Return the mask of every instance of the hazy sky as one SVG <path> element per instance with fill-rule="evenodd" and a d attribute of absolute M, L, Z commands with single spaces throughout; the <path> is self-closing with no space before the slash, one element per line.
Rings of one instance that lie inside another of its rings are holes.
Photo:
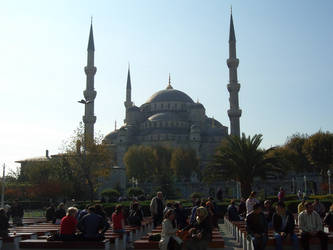
<path fill-rule="evenodd" d="M 70 137 L 82 118 L 84 106 L 76 102 L 84 97 L 82 92 L 85 88 L 85 76 L 83 68 L 86 64 L 86 53 L 91 15 L 93 19 L 95 46 L 95 62 L 97 69 L 95 84 L 97 95 L 95 102 L 95 112 L 97 119 L 94 129 L 105 135 L 114 129 L 114 120 L 122 126 L 125 112 L 124 106 L 127 66 L 130 61 L 132 80 L 132 98 L 136 105 L 141 105 L 153 94 L 167 86 L 168 74 L 171 73 L 173 87 L 185 92 L 194 100 L 198 99 L 205 106 L 207 115 L 213 116 L 229 128 L 229 119 L 227 115 L 229 93 L 226 87 L 228 80 L 228 70 L 227 66 L 230 7 L 232 3 L 237 45 L 237 55 L 240 60 L 238 71 L 241 88 L 239 96 L 242 112 L 241 131 L 249 135 L 263 133 L 265 147 L 283 144 L 288 136 L 298 132 L 312 134 L 320 129 L 333 131 L 333 28 L 333 1 L 296 0 L 292 1 L 247 0 L 129 0 L 107 1 L 59 0 L 55 1 L 39 0 L 1 1 L 0 27 L 1 31 L 0 48 L 0 80 L 2 97 L 0 101 L 1 126 L 0 133 L 0 162 L 14 168 L 14 160 L 44 155 L 46 148 L 54 155 L 66 140 Z"/>

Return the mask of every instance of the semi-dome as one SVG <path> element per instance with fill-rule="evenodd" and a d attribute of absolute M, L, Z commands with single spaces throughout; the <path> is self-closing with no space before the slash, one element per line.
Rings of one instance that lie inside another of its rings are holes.
<path fill-rule="evenodd" d="M 167 89 L 159 91 L 150 97 L 146 103 L 165 102 L 171 102 L 173 101 L 187 103 L 194 103 L 193 101 L 188 95 L 181 91 L 174 89 L 170 89 L 172 88 L 168 89 Z"/>

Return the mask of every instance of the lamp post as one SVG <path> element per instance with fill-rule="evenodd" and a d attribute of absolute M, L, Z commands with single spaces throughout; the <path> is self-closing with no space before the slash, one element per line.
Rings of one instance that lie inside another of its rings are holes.
<path fill-rule="evenodd" d="M 304 190 L 306 196 L 307 193 L 307 178 L 304 174 Z"/>
<path fill-rule="evenodd" d="M 331 187 L 330 182 L 331 172 L 329 168 L 327 172 L 328 178 L 328 184 L 329 194 L 331 194 Z"/>
<path fill-rule="evenodd" d="M 293 175 L 292 180 L 292 192 L 294 195 L 295 191 L 295 178 Z"/>
<path fill-rule="evenodd" d="M 2 185 L 1 200 L 1 207 L 4 208 L 4 197 L 5 193 L 4 195 L 5 187 L 5 164 L 3 164 L 3 170 Z"/>

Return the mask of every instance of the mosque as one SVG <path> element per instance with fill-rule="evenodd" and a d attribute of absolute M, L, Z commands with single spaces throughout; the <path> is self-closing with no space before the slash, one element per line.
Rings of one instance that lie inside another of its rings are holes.
<path fill-rule="evenodd" d="M 106 135 L 103 141 L 115 150 L 117 161 L 117 166 L 113 166 L 112 173 L 109 180 L 105 181 L 103 187 L 114 187 L 119 184 L 122 189 L 126 188 L 127 182 L 123 160 L 124 155 L 130 146 L 135 145 L 164 145 L 170 147 L 181 147 L 187 149 L 194 149 L 200 161 L 201 170 L 208 164 L 221 140 L 228 135 L 228 127 L 222 124 L 212 117 L 207 117 L 204 105 L 198 102 L 194 102 L 192 98 L 182 91 L 173 88 L 170 77 L 166 88 L 158 91 L 154 94 L 144 103 L 140 106 L 135 106 L 131 98 L 131 81 L 130 68 L 128 70 L 126 89 L 126 98 L 124 103 L 125 109 L 125 117 L 123 126 Z M 239 107 L 238 93 L 240 89 L 240 85 L 237 78 L 237 69 L 239 61 L 236 55 L 236 41 L 232 13 L 230 19 L 229 46 L 229 57 L 227 60 L 227 65 L 229 69 L 229 84 L 227 84 L 227 88 L 230 94 L 230 108 L 227 112 L 230 120 L 230 134 L 236 136 L 240 136 L 240 128 L 239 121 L 241 114 Z M 92 24 L 91 23 L 87 52 L 87 66 L 84 68 L 86 76 L 86 88 L 83 92 L 84 98 L 79 102 L 85 105 L 85 112 L 83 118 L 85 138 L 91 141 L 94 137 L 94 125 L 96 121 L 96 117 L 94 114 L 94 103 L 97 93 L 94 87 L 94 79 L 97 69 L 94 63 L 94 57 L 95 49 Z M 47 151 L 46 156 L 18 161 L 23 169 L 26 165 L 50 159 Z"/>
<path fill-rule="evenodd" d="M 206 115 L 206 111 L 204 105 L 198 102 L 194 102 L 192 98 L 182 91 L 173 88 L 169 74 L 169 81 L 165 89 L 158 91 L 154 94 L 144 103 L 140 106 L 135 106 L 131 98 L 131 80 L 130 69 L 128 69 L 127 82 L 126 86 L 125 113 L 124 125 L 105 136 L 104 142 L 115 149 L 117 158 L 117 166 L 113 167 L 113 179 L 108 183 L 115 183 L 116 180 L 121 187 L 126 187 L 125 167 L 123 161 L 124 155 L 130 146 L 135 145 L 165 145 L 171 147 L 180 147 L 195 150 L 200 161 L 200 167 L 204 168 L 211 159 L 216 148 L 224 137 L 228 135 L 228 128 L 215 119 Z M 238 93 L 240 89 L 240 85 L 237 78 L 237 69 L 239 62 L 236 56 L 236 41 L 232 13 L 230 19 L 229 48 L 229 57 L 227 60 L 227 65 L 229 69 L 229 84 L 226 86 L 230 94 L 228 115 L 230 119 L 231 135 L 240 136 L 240 130 L 239 119 L 241 115 L 241 111 L 239 108 Z M 94 124 L 96 121 L 94 114 L 94 100 L 96 96 L 96 92 L 94 88 L 94 76 L 96 72 L 96 68 L 94 64 L 94 53 L 95 49 L 92 24 L 90 30 L 88 46 L 88 61 L 85 71 L 87 77 L 86 86 L 84 93 L 85 100 L 82 100 L 85 105 L 85 114 L 83 118 L 87 138 L 94 138 Z"/>

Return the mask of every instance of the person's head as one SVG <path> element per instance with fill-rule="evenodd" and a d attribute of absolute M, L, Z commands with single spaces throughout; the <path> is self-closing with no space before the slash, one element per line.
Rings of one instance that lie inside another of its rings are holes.
<path fill-rule="evenodd" d="M 241 197 L 240 200 L 241 204 L 243 202 L 245 202 L 245 198 L 243 197 Z"/>
<path fill-rule="evenodd" d="M 6 213 L 4 208 L 0 208 L 0 216 L 5 216 Z"/>
<path fill-rule="evenodd" d="M 207 217 L 208 216 L 208 212 L 206 208 L 202 206 L 201 206 L 197 208 L 196 212 L 196 216 L 199 217 L 200 222 L 201 221 Z"/>
<path fill-rule="evenodd" d="M 69 207 L 67 210 L 67 214 L 68 216 L 72 216 L 75 217 L 78 211 L 79 210 L 75 207 Z"/>
<path fill-rule="evenodd" d="M 157 193 L 157 197 L 160 199 L 164 198 L 163 197 L 163 193 L 160 191 L 158 192 Z"/>
<path fill-rule="evenodd" d="M 58 206 L 59 209 L 64 209 L 64 203 L 60 203 Z"/>
<path fill-rule="evenodd" d="M 280 187 L 280 191 L 283 191 L 283 187 Z"/>
<path fill-rule="evenodd" d="M 214 198 L 211 196 L 209 196 L 208 199 L 209 201 L 214 202 Z"/>
<path fill-rule="evenodd" d="M 201 202 L 200 198 L 199 201 L 198 199 L 195 203 L 195 206 L 200 206 Z"/>
<path fill-rule="evenodd" d="M 330 212 L 333 212 L 333 203 L 332 203 L 329 209 Z"/>
<path fill-rule="evenodd" d="M 269 208 L 271 204 L 269 200 L 265 200 L 264 202 L 264 206 L 265 208 Z"/>
<path fill-rule="evenodd" d="M 249 198 L 255 198 L 256 196 L 256 192 L 254 191 L 252 191 L 249 196 Z"/>
<path fill-rule="evenodd" d="M 173 203 L 169 202 L 165 205 L 169 208 L 171 208 L 173 205 Z"/>
<path fill-rule="evenodd" d="M 308 213 L 312 213 L 314 209 L 313 210 L 313 206 L 312 202 L 306 202 L 305 204 L 305 208 L 307 212 Z"/>
<path fill-rule="evenodd" d="M 213 208 L 213 203 L 211 201 L 207 201 L 205 205 L 206 205 L 207 208 Z"/>
<path fill-rule="evenodd" d="M 262 207 L 260 203 L 256 203 L 253 207 L 253 212 L 257 214 L 260 214 L 258 213 L 262 212 Z"/>
<path fill-rule="evenodd" d="M 317 197 L 314 201 L 314 204 L 318 204 L 319 203 L 319 199 Z"/>
<path fill-rule="evenodd" d="M 89 206 L 88 209 L 88 213 L 91 213 L 89 214 L 94 213 L 95 213 L 95 207 L 93 206 Z"/>
<path fill-rule="evenodd" d="M 100 204 L 96 204 L 95 206 L 95 210 L 98 211 L 102 211 L 103 209 L 103 208 Z"/>
<path fill-rule="evenodd" d="M 230 203 L 231 205 L 235 205 L 235 199 L 231 199 Z"/>
<path fill-rule="evenodd" d="M 276 210 L 278 214 L 284 214 L 285 210 L 286 210 L 285 203 L 281 201 L 279 202 L 278 202 L 276 206 Z"/>
<path fill-rule="evenodd" d="M 168 219 L 172 221 L 175 219 L 175 213 L 173 209 L 168 209 L 164 216 L 165 219 Z"/>
<path fill-rule="evenodd" d="M 122 212 L 123 208 L 124 207 L 120 204 L 118 204 L 117 206 L 116 204 L 115 210 L 116 214 L 118 214 Z"/>

